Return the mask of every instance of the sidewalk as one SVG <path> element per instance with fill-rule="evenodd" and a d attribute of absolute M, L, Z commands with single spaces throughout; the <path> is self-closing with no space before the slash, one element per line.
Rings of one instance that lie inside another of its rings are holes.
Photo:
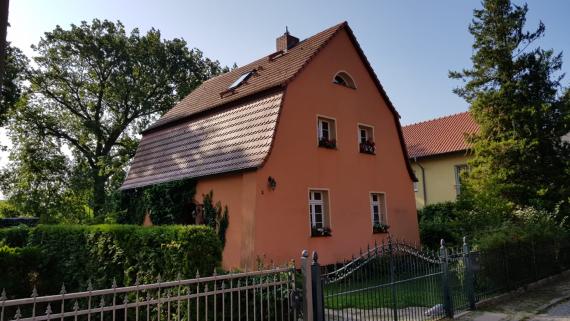
<path fill-rule="evenodd" d="M 528 290 L 522 293 L 514 295 L 492 304 L 482 306 L 476 311 L 470 312 L 456 319 L 462 321 L 520 321 L 524 320 L 543 321 L 547 320 L 570 321 L 570 275 L 566 274 L 565 276 Z"/>

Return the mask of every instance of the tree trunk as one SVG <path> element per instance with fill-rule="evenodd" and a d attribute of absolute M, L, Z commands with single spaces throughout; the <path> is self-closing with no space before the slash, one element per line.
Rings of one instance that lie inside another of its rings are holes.
<path fill-rule="evenodd" d="M 105 190 L 106 178 L 99 175 L 99 169 L 94 170 L 93 177 L 93 213 L 95 218 L 100 217 L 103 213 L 105 202 Z"/>

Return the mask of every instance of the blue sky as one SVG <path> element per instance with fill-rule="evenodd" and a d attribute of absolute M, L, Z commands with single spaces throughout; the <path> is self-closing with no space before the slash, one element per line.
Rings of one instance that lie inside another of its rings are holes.
<path fill-rule="evenodd" d="M 51 30 L 58 24 L 64 27 L 72 23 L 97 18 L 122 21 L 128 29 L 138 27 L 143 31 L 153 27 L 160 29 L 165 38 L 182 37 L 193 47 L 199 48 L 209 57 L 219 60 L 223 65 L 244 64 L 274 51 L 276 37 L 282 34 L 286 25 L 292 34 L 302 39 L 342 21 L 348 21 L 364 51 L 401 116 L 403 125 L 466 110 L 468 105 L 450 91 L 460 83 L 447 77 L 448 71 L 469 67 L 472 39 L 466 28 L 472 18 L 472 9 L 480 6 L 480 1 L 454 0 L 414 1 L 410 0 L 396 1 L 257 1 L 194 1 L 150 0 L 130 1 L 108 0 L 89 1 L 43 0 L 11 0 L 9 39 L 28 54 L 32 54 L 30 45 L 37 42 L 45 31 Z M 538 43 L 545 48 L 550 48 L 570 54 L 570 0 L 529 0 L 528 28 L 535 28 L 540 18 L 546 25 L 546 36 Z M 564 71 L 570 70 L 570 59 L 565 59 Z M 565 85 L 570 83 L 566 78 Z"/>

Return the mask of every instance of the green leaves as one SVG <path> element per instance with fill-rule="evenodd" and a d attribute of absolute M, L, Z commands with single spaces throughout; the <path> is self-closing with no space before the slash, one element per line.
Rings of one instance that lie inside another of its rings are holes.
<path fill-rule="evenodd" d="M 82 181 L 86 188 L 83 194 L 88 194 L 88 202 L 83 204 L 92 208 L 95 216 L 99 217 L 105 210 L 106 193 L 120 186 L 125 170 L 138 145 L 140 132 L 205 80 L 223 71 L 218 62 L 203 57 L 202 52 L 196 49 L 189 49 L 186 42 L 181 39 L 164 40 L 159 31 L 154 28 L 143 34 L 137 29 L 128 32 L 121 22 L 94 19 L 91 23 L 84 21 L 67 29 L 58 26 L 52 31 L 46 33 L 34 48 L 37 56 L 33 58 L 35 63 L 26 73 L 26 79 L 30 85 L 25 101 L 18 108 L 9 129 L 22 141 L 12 151 L 19 156 L 32 155 L 22 147 L 39 139 L 55 155 L 61 146 L 70 148 L 70 155 L 64 155 L 66 173 L 73 173 L 75 167 L 79 167 L 77 179 Z M 27 175 L 31 169 L 14 164 L 7 175 Z M 24 188 L 16 185 L 5 186 L 7 195 L 20 193 Z M 63 188 L 70 188 L 68 184 L 62 184 Z M 50 171 L 44 167 L 39 171 Z"/>
<path fill-rule="evenodd" d="M 468 29 L 474 37 L 472 67 L 459 72 L 450 72 L 450 77 L 463 80 L 465 85 L 453 91 L 471 104 L 470 111 L 480 126 L 480 133 L 470 138 L 474 157 L 470 163 L 471 171 L 465 182 L 472 190 L 475 197 L 480 196 L 488 200 L 491 196 L 511 205 L 532 206 L 552 210 L 559 202 L 567 200 L 570 195 L 570 175 L 565 169 L 569 166 L 570 152 L 569 144 L 563 144 L 560 138 L 570 130 L 570 108 L 567 91 L 560 86 L 562 55 L 533 46 L 534 42 L 544 35 L 545 27 L 541 22 L 534 31 L 525 31 L 527 6 L 512 5 L 509 0 L 484 0 L 481 8 L 474 11 L 474 20 Z"/>

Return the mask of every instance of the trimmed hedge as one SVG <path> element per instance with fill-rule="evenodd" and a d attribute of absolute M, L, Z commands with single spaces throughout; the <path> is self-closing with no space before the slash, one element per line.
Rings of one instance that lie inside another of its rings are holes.
<path fill-rule="evenodd" d="M 43 257 L 39 249 L 35 247 L 18 248 L 14 248 L 4 245 L 0 247 L 0 291 L 5 288 L 11 298 L 18 297 L 27 297 L 32 293 L 33 285 L 37 284 L 39 273 L 42 268 Z"/>
<path fill-rule="evenodd" d="M 99 225 L 91 226 L 57 225 L 40 225 L 33 228 L 14 228 L 0 230 L 0 241 L 13 246 L 26 246 L 38 249 L 44 261 L 34 267 L 39 271 L 36 284 L 42 293 L 58 293 L 63 281 L 68 291 L 85 290 L 90 279 L 95 289 L 110 287 L 114 278 L 119 286 L 133 284 L 138 277 L 141 283 L 155 281 L 159 274 L 163 280 L 175 280 L 178 274 L 184 278 L 194 277 L 198 270 L 201 275 L 210 274 L 220 265 L 222 250 L 221 242 L 211 228 L 204 226 L 167 226 L 145 227 L 130 225 Z M 8 274 L 2 274 L 0 278 L 0 282 L 6 278 L 13 278 Z M 24 243 L 21 238 L 24 230 L 27 236 Z"/>

